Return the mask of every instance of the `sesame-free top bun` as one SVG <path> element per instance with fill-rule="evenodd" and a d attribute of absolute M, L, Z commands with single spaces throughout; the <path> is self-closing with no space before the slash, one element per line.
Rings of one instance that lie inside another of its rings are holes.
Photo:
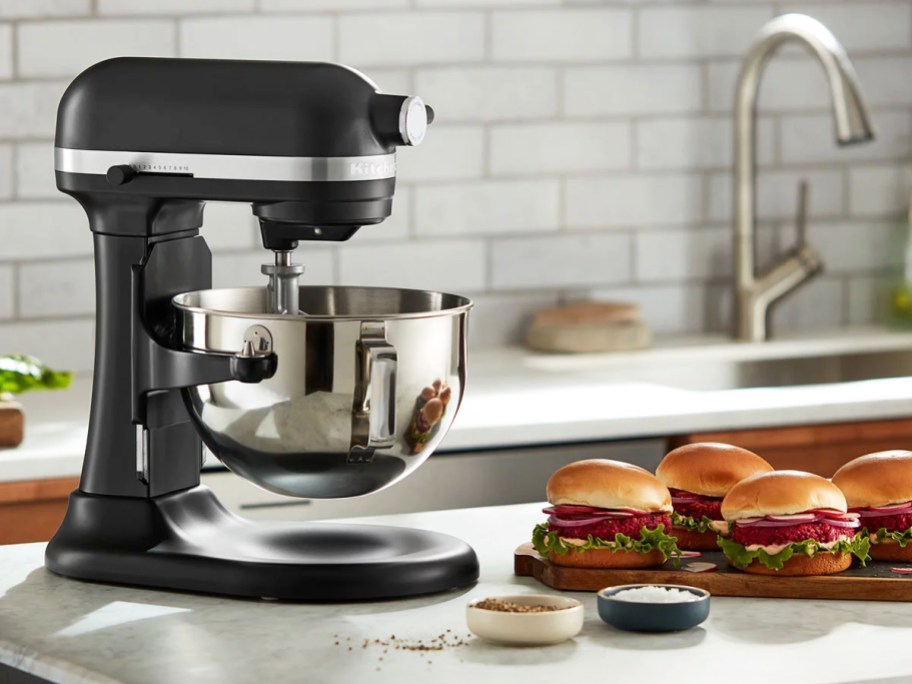
<path fill-rule="evenodd" d="M 850 507 L 884 506 L 912 501 L 912 451 L 893 450 L 868 454 L 857 458 L 847 463 L 837 470 L 831 480 L 842 490 Z"/>
<path fill-rule="evenodd" d="M 656 476 L 668 487 L 711 497 L 722 497 L 736 484 L 742 480 L 755 474 L 773 471 L 773 467 L 758 455 L 748 450 L 728 444 L 709 442 L 699 442 L 678 447 L 667 454 L 657 468 Z"/>
<path fill-rule="evenodd" d="M 589 459 L 571 463 L 554 472 L 547 483 L 546 494 L 549 502 L 554 505 L 565 504 L 583 505 L 609 509 L 628 508 L 651 513 L 672 511 L 671 498 L 667 487 L 648 471 L 635 465 L 607 459 Z"/>
<path fill-rule="evenodd" d="M 767 515 L 789 515 L 817 509 L 831 509 L 843 512 L 847 511 L 846 499 L 841 490 L 827 479 L 810 473 L 791 470 L 781 470 L 752 476 L 735 485 L 724 498 L 721 505 L 721 510 L 724 520 L 730 521 Z"/>

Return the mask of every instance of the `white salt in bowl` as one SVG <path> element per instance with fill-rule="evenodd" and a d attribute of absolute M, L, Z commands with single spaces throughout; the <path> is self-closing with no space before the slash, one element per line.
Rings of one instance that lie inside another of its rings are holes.
<path fill-rule="evenodd" d="M 660 584 L 633 584 L 610 587 L 600 590 L 597 595 L 597 607 L 600 618 L 609 625 L 629 631 L 654 632 L 668 632 L 689 629 L 703 622 L 709 614 L 710 593 L 706 590 L 684 585 Z"/>
<path fill-rule="evenodd" d="M 542 594 L 524 594 L 490 597 L 473 600 L 468 604 L 466 613 L 468 628 L 474 635 L 486 641 L 503 645 L 521 646 L 546 645 L 560 643 L 577 635 L 583 627 L 584 611 L 581 601 L 566 597 Z M 530 613 L 510 612 L 482 608 L 477 605 L 488 599 L 495 599 L 523 606 L 551 606 L 559 609 L 545 612 Z"/>

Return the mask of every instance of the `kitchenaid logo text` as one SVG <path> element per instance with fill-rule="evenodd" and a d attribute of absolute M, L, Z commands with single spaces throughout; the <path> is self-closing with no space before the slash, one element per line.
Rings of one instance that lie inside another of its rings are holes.
<path fill-rule="evenodd" d="M 130 165 L 136 172 L 189 172 L 189 165 L 173 164 L 151 163 L 133 163 Z"/>
<path fill-rule="evenodd" d="M 396 168 L 395 161 L 370 162 L 361 161 L 350 163 L 350 175 L 355 176 L 383 177 L 395 175 Z"/>

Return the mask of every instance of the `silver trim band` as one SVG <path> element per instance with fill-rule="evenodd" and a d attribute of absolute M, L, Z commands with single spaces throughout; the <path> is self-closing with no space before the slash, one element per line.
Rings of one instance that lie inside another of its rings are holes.
<path fill-rule="evenodd" d="M 127 164 L 139 173 L 188 174 L 196 178 L 265 181 L 361 181 L 394 178 L 396 174 L 396 154 L 343 157 L 293 157 L 117 151 L 55 148 L 55 169 L 60 172 L 105 175 L 112 166 Z"/>

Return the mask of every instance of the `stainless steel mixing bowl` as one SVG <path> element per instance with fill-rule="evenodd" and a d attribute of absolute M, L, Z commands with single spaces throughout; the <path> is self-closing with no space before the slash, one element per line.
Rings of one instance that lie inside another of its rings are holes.
<path fill-rule="evenodd" d="M 229 469 L 265 488 L 286 495 L 310 498 L 344 498 L 372 493 L 399 481 L 420 465 L 438 445 L 452 424 L 463 394 L 465 378 L 467 314 L 472 305 L 469 299 L 451 294 L 416 290 L 348 287 L 301 287 L 298 296 L 302 315 L 269 314 L 265 288 L 214 289 L 182 293 L 172 299 L 181 319 L 184 348 L 201 352 L 261 353 L 273 350 L 279 359 L 276 376 L 255 384 L 229 382 L 191 387 L 185 393 L 190 411 L 206 444 Z"/>

